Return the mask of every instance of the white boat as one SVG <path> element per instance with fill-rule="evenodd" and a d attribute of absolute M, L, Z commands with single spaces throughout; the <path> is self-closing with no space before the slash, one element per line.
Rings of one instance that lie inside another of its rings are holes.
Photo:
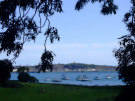
<path fill-rule="evenodd" d="M 62 80 L 69 80 L 71 78 L 64 76 L 66 75 L 62 74 Z"/>
<path fill-rule="evenodd" d="M 107 76 L 106 79 L 111 79 L 113 77 Z"/>
<path fill-rule="evenodd" d="M 94 80 L 101 80 L 101 78 L 99 77 L 95 77 Z"/>
<path fill-rule="evenodd" d="M 48 77 L 44 80 L 46 81 L 50 81 L 50 79 Z"/>
<path fill-rule="evenodd" d="M 78 81 L 90 81 L 88 77 L 85 75 L 80 75 L 75 79 Z"/>

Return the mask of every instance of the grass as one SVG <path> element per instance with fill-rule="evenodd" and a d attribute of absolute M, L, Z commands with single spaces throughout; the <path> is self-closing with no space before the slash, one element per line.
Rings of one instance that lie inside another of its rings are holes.
<path fill-rule="evenodd" d="M 80 86 L 66 85 L 48 84 L 38 84 L 22 83 L 23 87 L 15 88 L 6 88 L 0 87 L 0 101 L 113 101 L 113 100 L 116 96 L 120 94 L 122 87 L 116 86 L 105 86 L 101 87 L 97 86 L 89 87 Z"/>

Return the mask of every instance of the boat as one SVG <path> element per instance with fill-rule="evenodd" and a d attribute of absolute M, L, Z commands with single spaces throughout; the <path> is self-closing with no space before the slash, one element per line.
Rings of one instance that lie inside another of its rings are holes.
<path fill-rule="evenodd" d="M 78 81 L 90 81 L 87 76 L 88 75 L 80 75 L 75 79 Z"/>
<path fill-rule="evenodd" d="M 44 80 L 46 81 L 50 81 L 49 77 L 48 77 Z"/>
<path fill-rule="evenodd" d="M 101 80 L 101 78 L 99 77 L 95 77 L 94 80 Z"/>
<path fill-rule="evenodd" d="M 66 75 L 62 74 L 62 80 L 69 80 L 71 78 L 64 76 Z"/>
<path fill-rule="evenodd" d="M 107 76 L 106 79 L 111 79 L 113 77 Z"/>
<path fill-rule="evenodd" d="M 61 80 L 57 79 L 53 79 L 52 82 L 61 82 Z"/>

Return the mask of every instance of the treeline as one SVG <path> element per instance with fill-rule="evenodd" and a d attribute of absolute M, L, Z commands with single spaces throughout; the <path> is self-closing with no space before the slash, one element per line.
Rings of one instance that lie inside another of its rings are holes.
<path fill-rule="evenodd" d="M 66 71 L 94 71 L 92 70 L 97 71 L 115 71 L 116 70 L 116 66 L 102 65 L 87 64 L 79 63 L 71 63 L 67 64 L 54 64 L 53 66 L 53 70 L 54 72 L 58 72 L 61 71 L 59 72 Z M 18 67 L 15 67 L 19 69 L 17 70 L 18 72 L 23 70 L 21 69 L 24 69 L 24 68 L 19 68 L 21 67 L 25 67 L 25 69 L 26 72 L 38 72 L 38 68 L 37 70 L 36 66 L 16 66 Z"/>
<path fill-rule="evenodd" d="M 102 65 L 86 64 L 80 63 L 70 63 L 68 64 L 55 64 L 54 67 L 54 71 L 59 69 L 59 70 L 63 71 L 61 70 L 68 69 L 72 70 L 83 69 L 95 69 L 99 71 L 114 71 L 116 68 L 116 66 Z"/>

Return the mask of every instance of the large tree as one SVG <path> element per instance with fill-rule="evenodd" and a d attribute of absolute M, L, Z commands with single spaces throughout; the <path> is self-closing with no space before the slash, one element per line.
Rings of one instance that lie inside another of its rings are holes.
<path fill-rule="evenodd" d="M 118 67 L 117 69 L 119 73 L 119 78 L 126 83 L 128 84 L 126 85 L 135 85 L 135 0 L 131 0 L 132 6 L 129 12 L 125 14 L 124 19 L 124 23 L 126 24 L 127 28 L 127 29 L 129 32 L 129 34 L 125 35 L 118 39 L 121 39 L 120 43 L 120 47 L 119 49 L 115 51 L 115 55 L 118 61 Z"/>
<path fill-rule="evenodd" d="M 6 52 L 8 56 L 9 55 L 12 53 L 14 54 L 14 58 L 13 61 L 18 57 L 25 43 L 32 40 L 35 41 L 36 37 L 41 33 L 44 33 L 45 37 L 45 45 L 44 43 L 45 49 L 43 54 L 41 57 L 41 63 L 37 66 L 39 67 L 39 71 L 46 71 L 46 69 L 52 69 L 52 60 L 53 62 L 54 53 L 53 52 L 46 49 L 46 43 L 48 38 L 50 38 L 50 42 L 53 43 L 55 38 L 56 39 L 59 40 L 60 38 L 58 34 L 58 30 L 50 25 L 49 17 L 53 15 L 54 15 L 55 12 L 62 12 L 62 1 L 60 0 L 1 0 L 0 3 L 0 25 L 1 29 L 0 36 L 0 52 Z M 76 10 L 80 10 L 83 6 L 89 2 L 96 3 L 94 2 L 98 2 L 102 4 L 102 11 L 101 9 L 102 14 L 106 15 L 114 13 L 115 14 L 118 7 L 115 4 L 114 6 L 113 0 L 78 0 L 78 1 L 75 8 Z M 45 27 L 46 24 L 48 24 L 47 29 L 46 31 L 43 31 L 42 28 Z"/>
<path fill-rule="evenodd" d="M 44 71 L 47 69 L 52 69 L 52 64 L 54 53 L 46 49 L 46 43 L 48 38 L 49 38 L 51 43 L 53 43 L 55 39 L 57 40 L 61 39 L 60 38 L 58 34 L 58 30 L 54 27 L 51 26 L 49 19 L 50 16 L 55 15 L 53 14 L 57 12 L 60 13 L 62 12 L 62 1 L 60 0 L 0 0 L 0 25 L 1 29 L 0 36 L 0 53 L 2 52 L 6 52 L 8 56 L 9 55 L 12 54 L 14 55 L 13 62 L 19 55 L 25 43 L 30 41 L 33 40 L 34 42 L 38 34 L 44 33 L 45 40 L 44 44 L 45 48 L 44 52 L 41 58 L 41 62 L 39 65 L 39 71 Z M 43 28 L 48 30 L 43 30 Z"/>

